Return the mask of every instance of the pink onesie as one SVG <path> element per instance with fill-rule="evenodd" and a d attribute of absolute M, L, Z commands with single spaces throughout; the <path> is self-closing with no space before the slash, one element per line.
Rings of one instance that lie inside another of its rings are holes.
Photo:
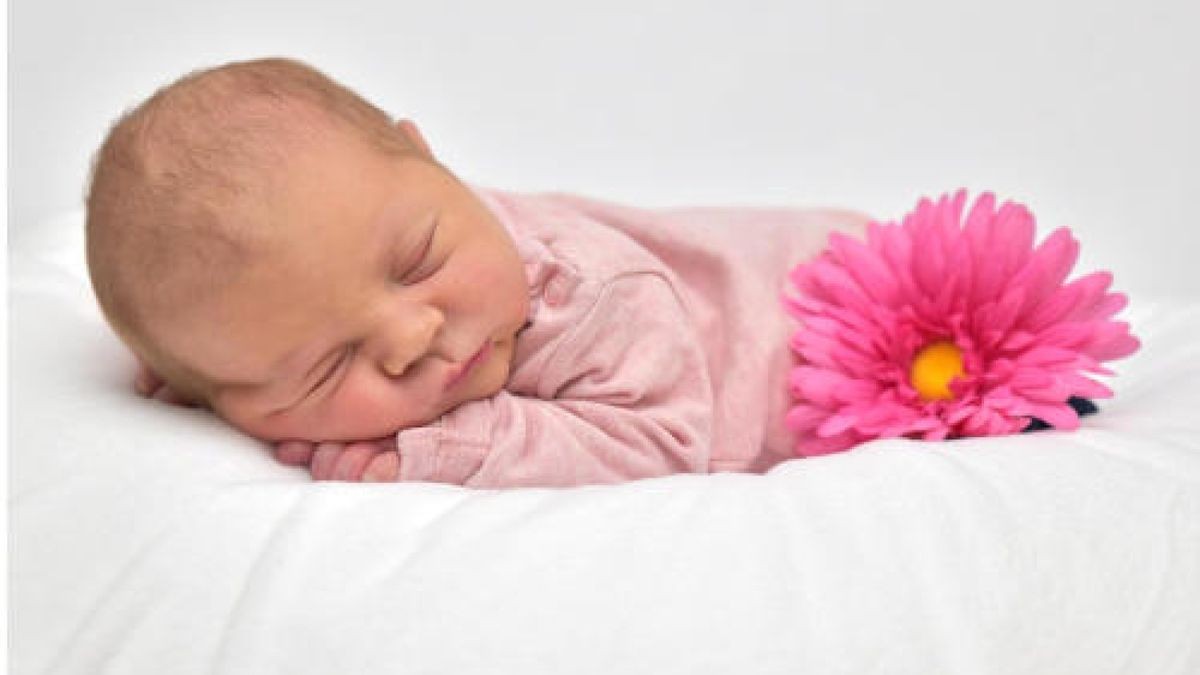
<path fill-rule="evenodd" d="M 794 360 L 786 344 L 796 325 L 779 302 L 790 268 L 819 254 L 833 228 L 863 237 L 868 217 L 851 211 L 716 207 L 645 209 L 560 193 L 527 194 L 469 186 L 510 232 L 525 263 L 531 302 L 530 325 L 518 335 L 513 367 L 506 388 L 493 397 L 463 404 L 428 426 L 400 431 L 397 438 L 401 456 L 400 480 L 439 481 L 476 487 L 559 486 L 616 482 L 682 472 L 762 471 L 792 456 L 794 443 L 782 420 L 790 400 L 785 381 Z"/>

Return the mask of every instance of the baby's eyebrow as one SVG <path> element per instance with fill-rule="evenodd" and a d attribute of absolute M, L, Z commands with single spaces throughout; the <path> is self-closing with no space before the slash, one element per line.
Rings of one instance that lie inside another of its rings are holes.
<path fill-rule="evenodd" d="M 271 383 L 274 378 L 269 374 L 263 378 L 245 379 L 234 377 L 221 377 L 207 376 L 203 378 L 213 386 L 220 389 L 250 389 L 262 387 Z M 292 361 L 300 350 L 296 349 L 273 362 L 267 373 L 277 373 L 283 365 Z"/>
<path fill-rule="evenodd" d="M 258 378 L 250 378 L 240 375 L 220 375 L 210 372 L 205 368 L 184 364 L 187 368 L 193 372 L 209 386 L 215 389 L 230 390 L 241 390 L 257 388 L 262 386 L 268 381 Z"/>
<path fill-rule="evenodd" d="M 203 379 L 207 381 L 213 388 L 220 389 L 248 389 L 261 386 L 263 382 L 231 378 L 205 376 Z"/>

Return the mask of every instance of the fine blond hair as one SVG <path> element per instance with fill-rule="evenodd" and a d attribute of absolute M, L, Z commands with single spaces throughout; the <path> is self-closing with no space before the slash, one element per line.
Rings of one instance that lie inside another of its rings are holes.
<path fill-rule="evenodd" d="M 171 321 L 197 299 L 233 281 L 266 242 L 266 224 L 261 210 L 270 173 L 286 163 L 290 149 L 320 135 L 340 131 L 388 155 L 421 157 L 385 112 L 314 68 L 291 58 L 267 58 L 233 63 L 191 72 L 162 88 L 115 120 L 93 159 L 86 197 L 87 262 L 94 292 L 107 321 L 128 346 L 177 392 L 200 403 L 209 401 L 210 387 L 204 378 L 155 343 L 151 322 Z"/>

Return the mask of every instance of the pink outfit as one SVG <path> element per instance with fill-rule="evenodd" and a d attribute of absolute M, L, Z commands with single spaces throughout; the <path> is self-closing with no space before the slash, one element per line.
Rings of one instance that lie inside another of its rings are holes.
<path fill-rule="evenodd" d="M 514 364 L 506 388 L 492 398 L 464 403 L 431 425 L 398 432 L 402 480 L 439 481 L 476 487 L 557 486 L 615 482 L 682 472 L 761 471 L 795 455 L 794 439 L 783 423 L 790 401 L 786 381 L 794 364 L 787 343 L 796 326 L 780 303 L 790 269 L 820 253 L 834 228 L 862 238 L 868 217 L 851 211 L 716 207 L 641 209 L 564 193 L 516 193 L 470 186 L 510 233 L 525 263 L 531 301 L 530 325 L 518 335 Z"/>

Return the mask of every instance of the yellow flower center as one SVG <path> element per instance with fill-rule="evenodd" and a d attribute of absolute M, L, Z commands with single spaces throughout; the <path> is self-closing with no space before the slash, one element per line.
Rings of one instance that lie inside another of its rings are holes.
<path fill-rule="evenodd" d="M 910 373 L 910 382 L 924 400 L 950 400 L 955 396 L 948 386 L 952 380 L 963 373 L 963 364 L 962 353 L 952 341 L 939 341 L 928 344 L 919 351 L 912 362 Z"/>

